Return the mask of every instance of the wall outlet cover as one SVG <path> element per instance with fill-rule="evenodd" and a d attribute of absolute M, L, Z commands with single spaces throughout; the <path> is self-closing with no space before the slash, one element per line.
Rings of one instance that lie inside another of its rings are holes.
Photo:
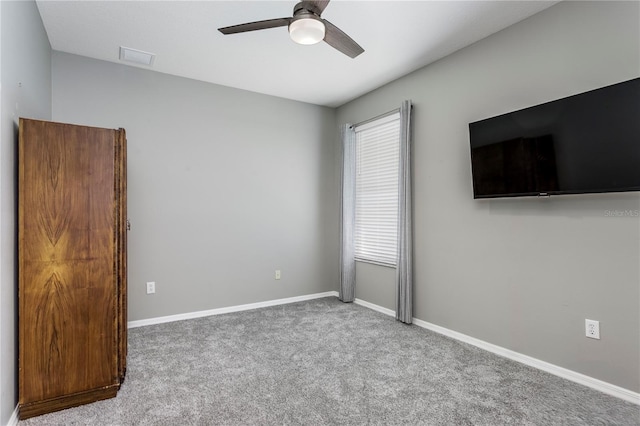
<path fill-rule="evenodd" d="M 586 337 L 596 339 L 600 339 L 600 334 L 599 321 L 587 319 L 585 319 L 585 331 Z"/>

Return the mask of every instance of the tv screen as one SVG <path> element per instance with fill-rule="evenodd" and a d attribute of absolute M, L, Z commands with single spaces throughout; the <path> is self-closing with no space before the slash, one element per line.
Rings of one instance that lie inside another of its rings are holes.
<path fill-rule="evenodd" d="M 488 198 L 543 195 L 632 191 L 640 191 L 640 78 L 565 98 L 469 124 L 474 198 Z"/>

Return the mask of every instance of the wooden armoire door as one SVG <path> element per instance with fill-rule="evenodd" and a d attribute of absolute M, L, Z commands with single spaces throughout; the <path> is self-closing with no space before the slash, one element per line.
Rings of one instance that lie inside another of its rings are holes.
<path fill-rule="evenodd" d="M 19 411 L 21 419 L 68 407 L 115 396 L 124 375 L 126 351 L 126 210 L 125 139 L 124 130 L 103 129 L 42 121 L 21 119 L 19 142 Z"/>

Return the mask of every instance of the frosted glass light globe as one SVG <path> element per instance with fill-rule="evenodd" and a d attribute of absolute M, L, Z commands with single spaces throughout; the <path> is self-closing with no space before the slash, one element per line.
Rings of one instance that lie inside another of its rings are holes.
<path fill-rule="evenodd" d="M 312 18 L 301 18 L 291 22 L 289 26 L 289 31 L 291 39 L 298 44 L 309 45 L 315 44 L 323 40 L 325 35 L 325 26 L 321 20 Z"/>

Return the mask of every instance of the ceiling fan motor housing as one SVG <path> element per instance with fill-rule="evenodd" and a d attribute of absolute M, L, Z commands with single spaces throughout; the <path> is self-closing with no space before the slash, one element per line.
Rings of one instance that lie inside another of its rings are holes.
<path fill-rule="evenodd" d="M 303 1 L 298 3 L 294 6 L 293 12 L 293 16 L 295 20 L 298 14 L 309 13 L 313 14 L 319 18 L 322 12 L 313 2 L 307 1 Z"/>

